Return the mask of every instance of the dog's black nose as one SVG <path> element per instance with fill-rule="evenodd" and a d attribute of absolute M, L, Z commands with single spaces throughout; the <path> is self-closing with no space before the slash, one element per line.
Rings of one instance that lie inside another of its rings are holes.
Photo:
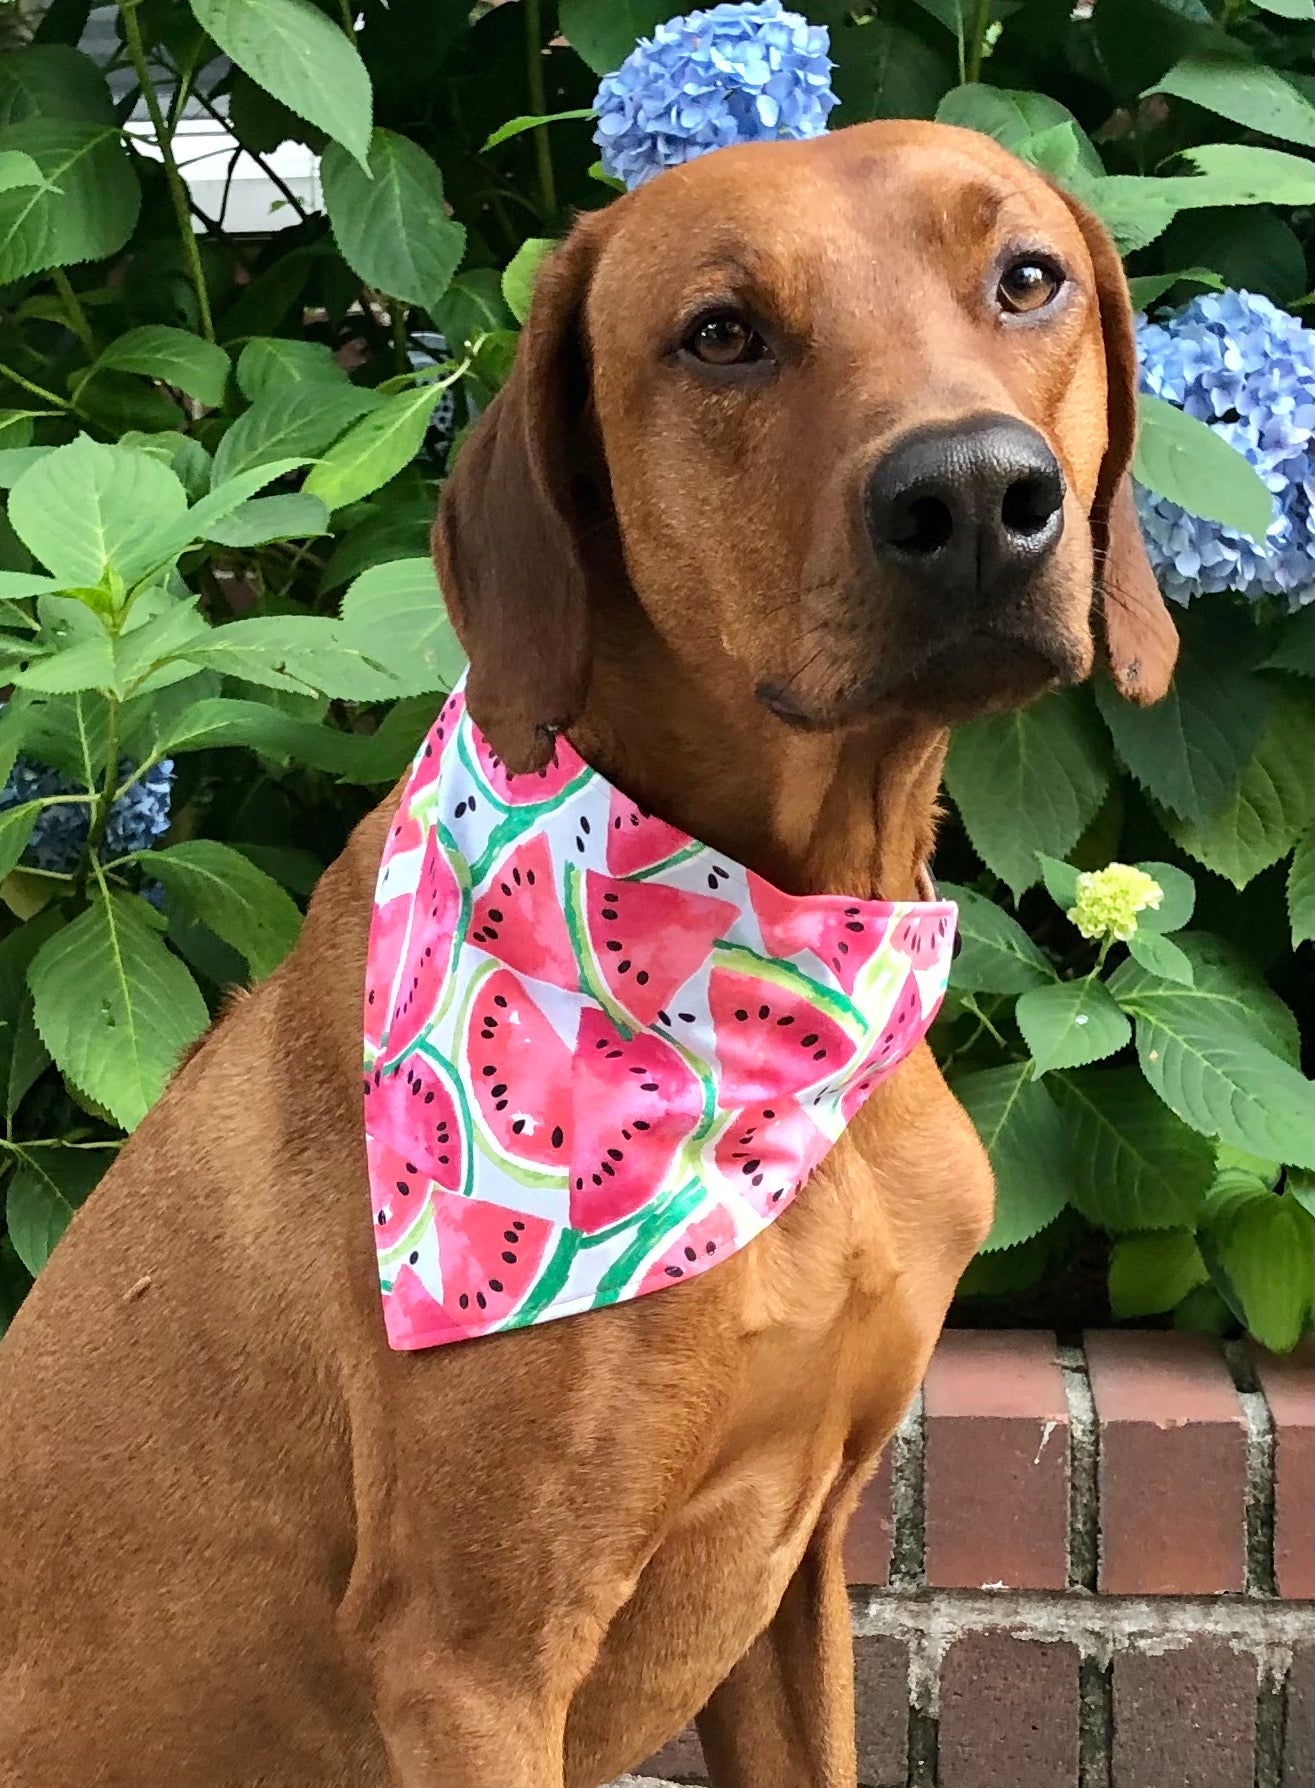
<path fill-rule="evenodd" d="M 1062 534 L 1065 485 L 1061 468 L 1041 435 L 1022 421 L 988 413 L 965 422 L 934 425 L 908 434 L 882 457 L 869 479 L 866 495 L 867 526 L 878 557 L 905 570 L 946 598 L 994 600 L 1015 592 L 1052 553 Z"/>

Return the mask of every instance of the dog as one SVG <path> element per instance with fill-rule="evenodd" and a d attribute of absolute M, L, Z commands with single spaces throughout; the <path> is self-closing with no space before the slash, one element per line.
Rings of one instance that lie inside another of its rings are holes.
<path fill-rule="evenodd" d="M 589 1788 L 640 1762 L 695 1715 L 716 1788 L 854 1788 L 851 1633 L 840 1546 L 857 1493 L 917 1387 L 958 1279 L 992 1221 L 992 1176 L 978 1137 L 922 1046 L 874 1093 L 785 1214 L 719 1268 L 669 1292 L 485 1340 L 405 1354 L 384 1344 L 367 1201 L 361 1111 L 361 993 L 373 884 L 397 794 L 363 822 L 315 892 L 298 946 L 276 974 L 226 1010 L 70 1226 L 0 1350 L 0 1782 L 25 1788 Z M 542 270 L 511 378 L 465 444 L 443 494 L 433 540 L 440 581 L 469 660 L 468 708 L 510 772 L 544 767 L 559 733 L 635 800 L 790 891 L 912 898 L 925 886 L 948 725 L 1083 679 L 1099 653 L 1124 696 L 1151 702 L 1168 687 L 1177 641 L 1146 560 L 1128 487 L 1136 372 L 1127 287 L 1106 232 L 1084 209 L 985 137 L 937 125 L 881 121 L 812 141 L 718 150 L 581 219 Z"/>

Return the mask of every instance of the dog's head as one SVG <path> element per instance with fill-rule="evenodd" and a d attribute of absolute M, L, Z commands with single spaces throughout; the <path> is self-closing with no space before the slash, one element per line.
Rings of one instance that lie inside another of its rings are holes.
<path fill-rule="evenodd" d="M 1135 422 L 1135 348 L 1123 270 L 1101 225 L 988 138 L 942 126 L 891 122 L 859 126 L 816 141 L 726 149 L 682 167 L 582 221 L 542 270 L 512 377 L 466 443 L 446 489 L 434 535 L 440 579 L 471 661 L 469 700 L 475 718 L 514 770 L 539 766 L 586 701 L 600 603 L 634 602 L 683 666 L 738 682 L 744 698 L 793 728 L 844 729 L 890 704 L 938 719 L 962 718 L 1086 676 L 1099 641 L 1121 692 L 1142 703 L 1162 696 L 1173 670 L 1177 640 L 1145 557 L 1127 480 Z"/>

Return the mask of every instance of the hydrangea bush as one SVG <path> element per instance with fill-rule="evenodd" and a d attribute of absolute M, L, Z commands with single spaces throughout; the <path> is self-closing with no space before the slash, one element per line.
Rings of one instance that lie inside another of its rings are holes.
<path fill-rule="evenodd" d="M 1162 589 L 1177 602 L 1232 591 L 1254 599 L 1272 595 L 1294 608 L 1315 599 L 1315 512 L 1311 509 L 1315 471 L 1315 332 L 1263 295 L 1241 290 L 1204 293 L 1159 321 L 1142 320 L 1138 334 L 1143 389 L 1205 423 L 1246 457 L 1274 498 L 1274 518 L 1262 540 L 1196 515 L 1163 495 L 1142 489 L 1139 504 L 1143 527 Z"/>
<path fill-rule="evenodd" d="M 427 530 L 452 451 L 507 376 L 539 262 L 573 215 L 698 154 L 884 116 L 936 117 L 995 137 L 1103 215 L 1126 259 L 1140 322 L 1144 411 L 1136 468 L 1146 537 L 1166 593 L 1181 605 L 1182 667 L 1166 703 L 1139 712 L 1098 683 L 959 730 L 951 745 L 937 875 L 960 902 L 963 945 L 932 1044 L 991 1155 L 999 1188 L 997 1226 L 961 1288 L 960 1317 L 1075 1327 L 1116 1318 L 1253 1334 L 1287 1348 L 1310 1323 L 1311 1173 L 1312 653 L 1309 21 L 1267 0 L 1102 0 L 1098 7 L 760 0 L 677 16 L 659 0 L 364 0 L 349 9 L 320 0 L 120 0 L 111 47 L 80 5 L 7 7 L 0 77 L 0 655 L 0 1328 L 98 1177 L 233 984 L 267 973 L 293 944 L 305 898 L 357 819 L 399 773 L 460 666 L 427 558 Z M 279 195 L 264 230 L 237 230 L 223 195 L 198 200 L 179 173 L 184 119 L 222 118 Z M 269 158 L 288 139 L 320 156 L 314 195 L 285 181 Z M 279 30 L 242 28 L 263 7 Z"/>

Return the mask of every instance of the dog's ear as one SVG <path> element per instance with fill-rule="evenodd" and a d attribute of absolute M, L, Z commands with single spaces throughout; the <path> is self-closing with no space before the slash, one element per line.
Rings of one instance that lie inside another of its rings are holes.
<path fill-rule="evenodd" d="M 1121 261 L 1102 222 L 1066 194 L 1065 198 L 1083 234 L 1096 277 L 1108 383 L 1107 442 L 1091 516 L 1096 565 L 1096 585 L 1107 666 L 1120 695 L 1146 706 L 1160 700 L 1169 688 L 1177 658 L 1178 636 L 1146 554 L 1128 473 L 1136 436 L 1137 357 L 1131 305 Z"/>
<path fill-rule="evenodd" d="M 589 600 L 580 532 L 572 485 L 580 466 L 589 381 L 580 314 L 597 253 L 597 227 L 587 218 L 538 269 L 533 300 L 509 379 L 466 439 L 443 490 L 431 538 L 435 565 L 455 629 L 470 661 L 466 698 L 473 719 L 513 774 L 541 769 L 553 759 L 555 734 L 575 721 L 585 699 L 590 663 Z"/>

